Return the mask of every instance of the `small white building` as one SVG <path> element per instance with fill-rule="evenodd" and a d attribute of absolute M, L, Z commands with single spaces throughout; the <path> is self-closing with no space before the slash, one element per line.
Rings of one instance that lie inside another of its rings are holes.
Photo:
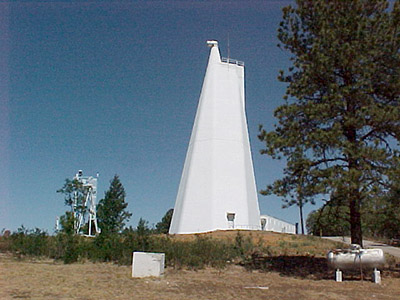
<path fill-rule="evenodd" d="M 261 222 L 261 230 L 266 231 L 271 231 L 275 232 L 284 233 L 296 234 L 296 225 L 289 223 L 271 216 L 266 215 L 262 215 L 260 216 Z"/>

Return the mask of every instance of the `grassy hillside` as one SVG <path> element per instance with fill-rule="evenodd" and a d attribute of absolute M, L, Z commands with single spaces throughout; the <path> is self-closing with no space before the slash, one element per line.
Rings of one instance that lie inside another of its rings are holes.
<path fill-rule="evenodd" d="M 236 242 L 239 236 L 245 244 L 248 243 L 253 246 L 253 251 L 262 251 L 270 255 L 295 255 L 314 256 L 325 257 L 328 251 L 334 249 L 345 247 L 345 244 L 322 239 L 318 237 L 303 235 L 297 235 L 280 233 L 265 231 L 230 230 L 226 231 L 217 231 L 199 234 L 181 235 L 175 235 L 171 236 L 172 239 L 182 241 L 192 241 L 199 237 L 207 238 L 224 241 L 231 243 Z"/>

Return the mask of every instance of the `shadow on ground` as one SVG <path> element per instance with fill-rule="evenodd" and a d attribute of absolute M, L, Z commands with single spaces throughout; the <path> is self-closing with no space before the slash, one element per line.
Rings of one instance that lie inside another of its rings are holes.
<path fill-rule="evenodd" d="M 273 271 L 285 276 L 307 278 L 310 279 L 329 279 L 333 278 L 334 272 L 328 268 L 327 262 L 325 258 L 308 256 L 265 256 L 255 253 L 243 264 L 248 270 Z"/>
<path fill-rule="evenodd" d="M 333 280 L 335 277 L 335 271 L 328 267 L 326 258 L 309 256 L 264 256 L 254 252 L 246 261 L 243 265 L 249 270 L 256 270 L 268 272 L 272 271 L 277 272 L 283 276 L 298 277 L 305 279 L 324 280 Z M 389 266 L 382 271 L 382 276 L 400 278 L 400 266 Z M 344 275 L 347 280 L 361 280 L 361 272 L 357 270 L 352 272 L 347 271 Z M 367 279 L 372 276 L 372 272 L 363 272 L 363 278 Z"/>

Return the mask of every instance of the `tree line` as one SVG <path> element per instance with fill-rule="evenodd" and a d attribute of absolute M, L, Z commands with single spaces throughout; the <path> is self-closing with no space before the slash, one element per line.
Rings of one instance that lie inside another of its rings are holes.
<path fill-rule="evenodd" d="M 362 228 L 365 235 L 371 238 L 389 240 L 400 238 L 399 229 L 400 231 L 400 189 L 395 189 L 390 193 L 375 197 L 362 205 L 361 209 L 362 215 Z M 308 232 L 314 235 L 331 236 L 347 236 L 350 234 L 349 217 L 349 208 L 344 204 L 337 201 L 330 201 L 319 209 L 310 213 L 307 219 L 307 228 Z"/>

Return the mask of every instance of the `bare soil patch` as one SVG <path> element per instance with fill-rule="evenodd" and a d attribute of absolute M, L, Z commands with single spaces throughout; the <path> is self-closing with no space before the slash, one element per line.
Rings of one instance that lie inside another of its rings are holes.
<path fill-rule="evenodd" d="M 18 260 L 6 254 L 0 254 L 0 299 L 78 299 L 82 300 L 97 299 L 247 299 L 345 299 L 399 299 L 400 289 L 400 279 L 387 275 L 383 272 L 382 284 L 378 285 L 368 281 L 360 281 L 358 277 L 345 278 L 343 283 L 336 283 L 333 278 L 319 279 L 304 279 L 293 274 L 284 274 L 281 269 L 277 271 L 248 271 L 242 267 L 234 265 L 222 270 L 213 269 L 195 270 L 176 270 L 167 268 L 165 276 L 159 278 L 131 279 L 131 268 L 127 266 L 119 266 L 103 263 L 81 263 L 66 265 L 49 260 Z M 289 273 L 293 266 L 304 259 L 299 257 L 297 261 L 285 261 Z"/>

